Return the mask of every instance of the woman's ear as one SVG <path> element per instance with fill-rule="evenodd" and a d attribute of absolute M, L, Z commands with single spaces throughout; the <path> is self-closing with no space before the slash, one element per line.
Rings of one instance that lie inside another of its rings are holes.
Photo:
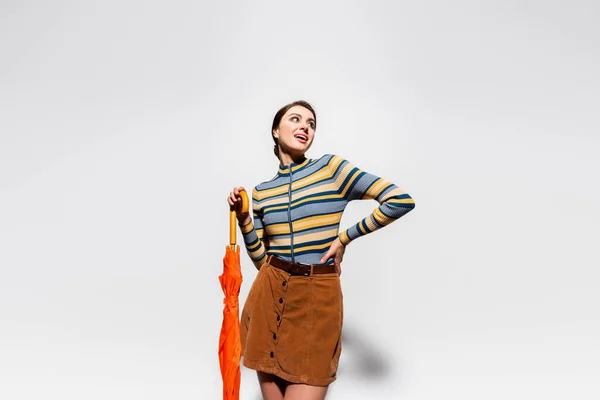
<path fill-rule="evenodd" d="M 279 131 L 278 127 L 277 129 L 274 129 L 273 132 L 273 138 L 274 136 L 277 140 L 278 139 Z"/>

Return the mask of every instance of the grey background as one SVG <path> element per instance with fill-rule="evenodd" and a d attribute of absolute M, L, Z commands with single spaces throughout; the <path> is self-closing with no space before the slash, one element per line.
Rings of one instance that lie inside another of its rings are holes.
<path fill-rule="evenodd" d="M 418 207 L 403 219 L 348 246 L 343 266 L 346 338 L 337 382 L 331 386 L 330 399 L 591 399 L 600 398 L 600 353 L 598 223 L 598 126 L 600 39 L 598 3 L 590 1 L 320 2 L 140 2 L 128 1 L 1 1 L 0 10 L 0 397 L 4 399 L 218 399 L 221 389 L 217 352 L 223 298 L 217 279 L 228 238 L 227 194 L 234 185 L 250 188 L 274 175 L 277 165 L 268 131 L 276 109 L 300 97 L 315 104 L 319 123 L 310 158 L 335 152 L 366 170 L 395 182 L 414 197 Z M 376 202 L 351 202 L 341 222 L 344 229 L 371 212 Z M 257 399 L 257 385 L 253 371 L 243 369 L 242 399 Z M 242 302 L 256 273 L 244 253 Z"/>

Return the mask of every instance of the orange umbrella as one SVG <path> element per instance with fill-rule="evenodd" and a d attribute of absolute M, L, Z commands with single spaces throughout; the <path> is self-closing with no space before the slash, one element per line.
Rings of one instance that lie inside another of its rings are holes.
<path fill-rule="evenodd" d="M 223 274 L 218 277 L 225 297 L 224 302 L 223 319 L 219 341 L 219 360 L 223 384 L 223 400 L 239 400 L 239 394 L 241 374 L 239 362 L 241 355 L 240 328 L 239 323 L 239 304 L 238 300 L 242 279 L 240 264 L 240 249 L 236 242 L 236 213 L 233 209 L 230 213 L 230 245 L 226 247 L 226 252 L 223 261 Z M 248 212 L 248 197 L 245 191 L 241 191 L 242 205 L 242 212 Z"/>

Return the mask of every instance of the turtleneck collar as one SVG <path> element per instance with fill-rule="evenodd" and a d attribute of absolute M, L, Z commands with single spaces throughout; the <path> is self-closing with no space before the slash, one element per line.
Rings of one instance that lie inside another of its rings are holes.
<path fill-rule="evenodd" d="M 297 163 L 292 163 L 288 166 L 285 166 L 280 164 L 278 170 L 278 174 L 282 175 L 289 174 L 291 170 L 293 172 L 294 172 L 304 167 L 309 163 L 310 159 L 303 157 L 305 158 L 301 161 Z"/>

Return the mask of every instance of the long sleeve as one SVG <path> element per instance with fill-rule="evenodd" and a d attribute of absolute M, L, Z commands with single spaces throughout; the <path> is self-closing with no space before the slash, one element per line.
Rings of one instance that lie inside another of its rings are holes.
<path fill-rule="evenodd" d="M 256 267 L 256 268 L 260 268 L 266 255 L 269 244 L 268 241 L 268 236 L 262 221 L 263 214 L 256 198 L 256 188 L 253 189 L 252 206 L 253 219 L 247 224 L 240 227 L 246 249 L 249 256 Z"/>
<path fill-rule="evenodd" d="M 359 169 L 347 160 L 343 160 L 338 171 L 337 181 L 342 183 L 340 189 L 348 202 L 359 199 L 375 199 L 380 205 L 372 213 L 353 226 L 339 234 L 340 241 L 345 245 L 357 238 L 379 229 L 398 219 L 416 207 L 412 197 L 394 184 L 384 179 Z"/>

